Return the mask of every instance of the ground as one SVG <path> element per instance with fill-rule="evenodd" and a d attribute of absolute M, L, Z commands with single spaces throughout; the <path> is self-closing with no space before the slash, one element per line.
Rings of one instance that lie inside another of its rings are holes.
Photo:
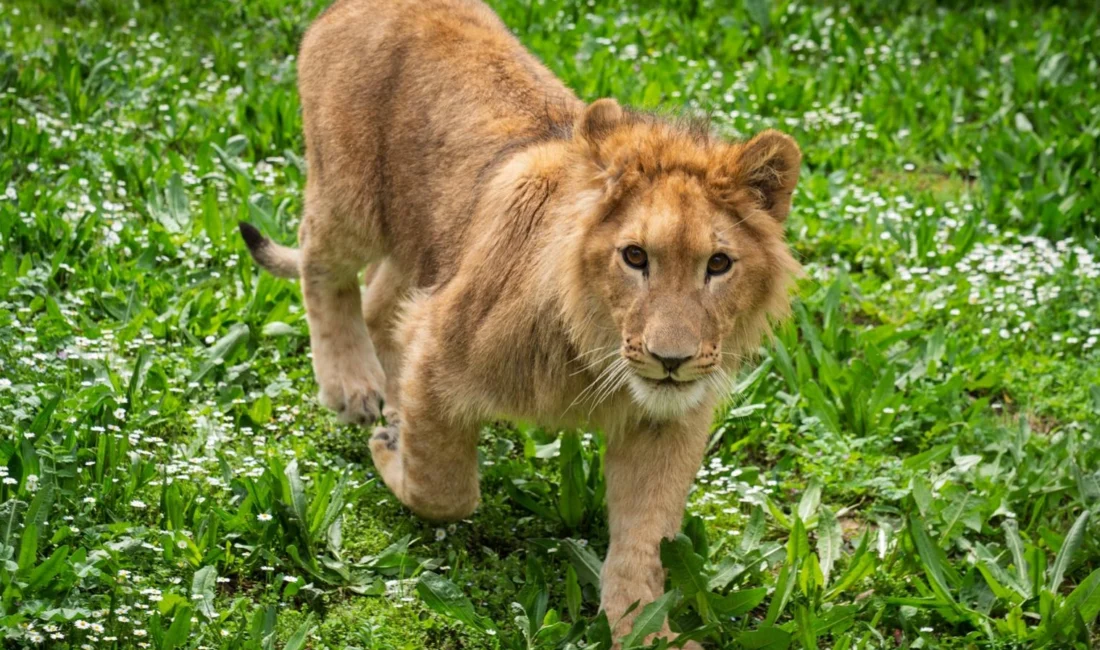
<path fill-rule="evenodd" d="M 711 449 L 691 498 L 684 534 L 663 548 L 672 595 L 647 611 L 714 648 L 929 648 L 1088 647 L 1100 603 L 1100 541 L 1095 514 L 1100 502 L 1100 145 L 1100 20 L 1089 3 L 1037 9 L 1027 2 L 945 4 L 868 2 L 491 0 L 519 37 L 586 100 L 608 95 L 642 108 L 710 115 L 715 130 L 734 138 L 771 126 L 792 133 L 806 153 L 788 233 L 808 273 L 798 290 L 795 317 L 767 347 L 715 420 Z M 373 476 L 364 433 L 342 425 L 316 404 L 298 286 L 257 272 L 234 229 L 248 219 L 283 242 L 293 242 L 305 175 L 295 81 L 295 46 L 322 2 L 291 0 L 135 2 L 120 0 L 0 1 L 0 635 L 6 647 L 223 648 L 607 648 L 606 626 L 597 613 L 598 559 L 606 547 L 599 432 L 554 432 L 488 422 L 481 447 L 485 502 L 470 520 L 440 528 L 411 517 Z"/>

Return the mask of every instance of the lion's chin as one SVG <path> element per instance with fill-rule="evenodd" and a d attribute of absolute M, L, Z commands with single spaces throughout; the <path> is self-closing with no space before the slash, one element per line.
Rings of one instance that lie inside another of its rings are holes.
<path fill-rule="evenodd" d="M 672 419 L 683 415 L 700 404 L 705 397 L 706 387 L 704 381 L 696 380 L 687 382 L 659 381 L 632 375 L 628 382 L 633 399 L 646 413 L 651 418 L 661 420 Z"/>

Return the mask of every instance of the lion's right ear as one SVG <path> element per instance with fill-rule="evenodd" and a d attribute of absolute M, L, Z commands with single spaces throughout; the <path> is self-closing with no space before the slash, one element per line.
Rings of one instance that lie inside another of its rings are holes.
<path fill-rule="evenodd" d="M 793 191 L 800 175 L 801 150 L 790 136 L 774 130 L 766 130 L 736 149 L 736 180 L 754 194 L 759 205 L 778 222 L 784 222 L 790 210 Z"/>
<path fill-rule="evenodd" d="M 575 134 L 578 139 L 586 140 L 592 145 L 596 145 L 615 129 L 623 117 L 623 110 L 616 100 L 609 98 L 602 98 L 587 106 L 575 125 Z"/>

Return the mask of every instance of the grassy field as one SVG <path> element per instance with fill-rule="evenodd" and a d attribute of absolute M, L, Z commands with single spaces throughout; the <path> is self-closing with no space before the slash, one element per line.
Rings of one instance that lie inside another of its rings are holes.
<path fill-rule="evenodd" d="M 491 0 L 520 38 L 586 100 L 608 95 L 640 107 L 709 113 L 715 128 L 735 138 L 774 126 L 797 137 L 806 159 L 788 233 L 807 272 L 794 315 L 715 420 L 711 449 L 690 501 L 684 534 L 661 549 L 675 595 L 662 604 L 674 626 L 712 648 L 1088 648 L 1100 603 L 1100 107 L 1100 15 L 1091 6 L 1036 8 L 1024 1 L 930 8 L 923 3 L 668 0 L 628 3 L 572 0 Z M 293 57 L 302 31 L 325 4 L 308 0 L 0 1 L 0 637 L 5 647 L 104 648 L 565 649 L 608 645 L 607 625 L 597 614 L 598 568 L 606 543 L 599 435 L 487 425 L 481 449 L 484 503 L 471 520 L 440 529 L 412 518 L 374 477 L 363 432 L 342 426 L 316 404 L 299 288 L 256 271 L 234 229 L 247 219 L 285 242 L 293 242 L 305 179 Z"/>

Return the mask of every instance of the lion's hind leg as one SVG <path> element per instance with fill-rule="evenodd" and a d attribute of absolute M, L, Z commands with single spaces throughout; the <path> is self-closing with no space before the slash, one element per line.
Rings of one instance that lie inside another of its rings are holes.
<path fill-rule="evenodd" d="M 302 244 L 300 269 L 302 290 L 309 326 L 315 376 L 320 387 L 319 397 L 322 404 L 336 412 L 343 421 L 368 427 L 381 415 L 385 378 L 361 311 L 361 297 L 358 274 L 363 267 L 378 257 L 380 252 L 368 240 L 348 236 L 349 226 L 334 215 L 324 199 L 316 181 L 310 181 L 307 186 L 305 215 L 300 236 Z"/>

